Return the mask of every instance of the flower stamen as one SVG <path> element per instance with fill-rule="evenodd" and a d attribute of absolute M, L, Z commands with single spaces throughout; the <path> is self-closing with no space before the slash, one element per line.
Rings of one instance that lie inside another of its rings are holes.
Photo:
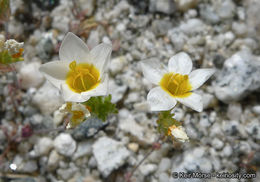
<path fill-rule="evenodd" d="M 81 63 L 77 64 L 76 61 L 72 61 L 69 66 L 70 70 L 68 74 L 67 75 L 66 83 L 67 83 L 70 89 L 77 93 L 85 92 L 94 88 L 98 85 L 100 81 L 99 78 L 99 72 L 94 66 L 87 63 Z"/>
<path fill-rule="evenodd" d="M 160 82 L 160 86 L 171 95 L 175 97 L 186 97 L 190 95 L 191 93 L 192 86 L 191 85 L 189 82 L 188 75 L 183 75 L 176 73 L 172 73 L 172 72 L 170 73 L 166 73 L 163 77 Z"/>

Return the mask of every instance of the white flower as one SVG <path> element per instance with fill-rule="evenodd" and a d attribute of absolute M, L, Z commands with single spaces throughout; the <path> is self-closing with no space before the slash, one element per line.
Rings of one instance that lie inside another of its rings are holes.
<path fill-rule="evenodd" d="M 104 43 L 100 44 L 94 48 L 90 51 L 84 42 L 70 31 L 65 37 L 62 43 L 59 51 L 59 55 L 60 61 L 53 61 L 42 65 L 39 70 L 43 73 L 46 78 L 55 86 L 60 89 L 62 94 L 65 101 L 70 102 L 83 102 L 87 101 L 90 97 L 95 96 L 100 96 L 107 95 L 108 89 L 108 76 L 106 72 L 108 65 L 110 61 L 110 57 L 112 50 L 112 46 Z"/>
<path fill-rule="evenodd" d="M 184 128 L 181 126 L 176 127 L 174 124 L 173 126 L 169 127 L 169 131 L 168 134 L 175 138 L 177 140 L 181 142 L 184 142 L 189 140 L 189 139 L 186 133 Z"/>
<path fill-rule="evenodd" d="M 3 49 L 8 51 L 10 55 L 13 55 L 18 54 L 22 52 L 23 52 L 23 47 L 24 43 L 22 43 L 24 42 L 20 43 L 13 39 L 11 39 L 7 40 L 4 44 Z"/>
<path fill-rule="evenodd" d="M 215 72 L 214 69 L 198 69 L 191 72 L 192 68 L 192 62 L 189 56 L 185 53 L 181 52 L 170 58 L 167 68 L 158 61 L 156 60 L 146 60 L 141 62 L 141 65 L 145 78 L 158 86 L 152 89 L 147 95 L 147 99 L 152 111 L 159 111 L 170 110 L 176 105 L 177 101 L 199 112 L 201 112 L 203 108 L 203 105 L 201 96 L 197 94 L 192 92 L 194 90 L 200 87 L 204 82 L 208 80 L 211 75 Z"/>
<path fill-rule="evenodd" d="M 80 103 L 71 102 L 67 102 L 67 103 L 62 105 L 59 109 L 60 112 L 63 113 L 70 113 L 72 115 L 68 126 L 66 127 L 69 128 L 74 127 L 81 123 L 83 121 L 87 118 L 90 117 L 90 113 L 87 107 L 84 105 Z"/>

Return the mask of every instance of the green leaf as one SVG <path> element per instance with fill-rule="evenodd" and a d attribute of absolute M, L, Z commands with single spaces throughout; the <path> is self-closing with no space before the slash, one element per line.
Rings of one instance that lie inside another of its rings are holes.
<path fill-rule="evenodd" d="M 103 121 L 107 121 L 106 120 L 109 114 L 117 113 L 116 105 L 112 103 L 111 102 L 111 95 L 109 95 L 105 97 L 105 96 L 92 97 L 87 101 L 83 103 L 83 104 L 87 105 L 90 109 L 91 114 L 95 114 L 97 117 Z"/>
<path fill-rule="evenodd" d="M 178 126 L 182 125 L 180 124 L 182 123 L 178 121 L 173 118 L 174 114 L 171 114 L 171 111 L 162 111 L 161 113 L 160 111 L 159 117 L 157 121 L 158 126 L 158 130 L 161 134 L 162 133 L 167 136 L 168 135 L 168 131 L 169 127 L 173 125 Z"/>
<path fill-rule="evenodd" d="M 9 51 L 5 50 L 1 52 L 0 53 L 0 63 L 3 64 L 7 64 L 14 63 L 19 61 L 23 61 L 23 58 L 21 57 L 16 58 L 11 56 L 8 52 Z"/>

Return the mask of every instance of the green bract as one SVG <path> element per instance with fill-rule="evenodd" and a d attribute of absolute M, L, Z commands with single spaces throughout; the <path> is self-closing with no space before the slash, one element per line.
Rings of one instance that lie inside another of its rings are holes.
<path fill-rule="evenodd" d="M 23 58 L 21 57 L 15 57 L 9 54 L 10 53 L 6 50 L 5 50 L 1 52 L 0 53 L 0 63 L 3 64 L 8 64 L 17 62 L 22 61 L 23 61 Z"/>
<path fill-rule="evenodd" d="M 107 121 L 106 120 L 109 114 L 117 113 L 116 105 L 112 103 L 111 102 L 111 95 L 109 95 L 105 97 L 104 96 L 92 97 L 87 101 L 83 103 L 88 106 L 90 110 L 91 114 L 93 114 L 97 116 L 97 117 L 103 121 Z"/>
<path fill-rule="evenodd" d="M 171 114 L 171 111 L 162 111 L 161 113 L 160 111 L 159 117 L 157 121 L 158 126 L 158 130 L 159 132 L 164 134 L 166 136 L 168 135 L 168 131 L 169 127 L 174 126 L 172 125 L 179 126 L 181 125 L 181 123 L 173 118 L 174 114 Z"/>

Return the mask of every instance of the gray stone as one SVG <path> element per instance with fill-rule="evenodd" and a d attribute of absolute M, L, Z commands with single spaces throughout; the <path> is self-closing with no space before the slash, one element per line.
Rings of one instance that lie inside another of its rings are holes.
<path fill-rule="evenodd" d="M 247 25 L 244 23 L 233 22 L 232 25 L 232 29 L 235 34 L 239 37 L 241 37 L 246 36 L 247 32 Z"/>
<path fill-rule="evenodd" d="M 179 108 L 175 108 L 170 112 L 174 114 L 173 118 L 177 120 L 178 121 L 182 121 L 184 118 L 185 113 L 183 109 Z"/>
<path fill-rule="evenodd" d="M 47 166 L 48 170 L 52 171 L 53 170 L 54 170 L 58 167 L 60 159 L 61 159 L 61 157 L 57 152 L 56 150 L 52 150 L 49 156 L 48 163 L 47 161 Z"/>
<path fill-rule="evenodd" d="M 55 28 L 60 31 L 64 33 L 67 33 L 69 31 L 69 27 L 70 19 L 71 21 L 73 14 L 72 16 L 71 9 L 71 4 L 67 3 L 56 7 L 51 13 L 51 17 L 53 17 L 52 22 L 52 27 Z"/>
<path fill-rule="evenodd" d="M 223 149 L 221 153 L 222 156 L 226 157 L 230 157 L 232 155 L 233 151 L 232 147 L 230 145 L 226 145 Z"/>
<path fill-rule="evenodd" d="M 115 103 L 121 100 L 123 97 L 127 89 L 127 85 L 123 84 L 117 84 L 114 80 L 110 79 L 109 82 L 109 92 L 112 96 L 111 102 L 114 103 Z"/>
<path fill-rule="evenodd" d="M 166 172 L 170 169 L 172 161 L 171 163 L 171 160 L 168 158 L 162 158 L 162 159 L 159 164 L 158 170 L 157 170 L 159 173 L 164 172 Z"/>
<path fill-rule="evenodd" d="M 149 8 L 150 12 L 158 12 L 168 14 L 168 15 L 173 14 L 176 8 L 174 2 L 175 1 L 169 0 L 159 0 L 161 1 L 154 0 L 150 0 Z"/>
<path fill-rule="evenodd" d="M 252 110 L 253 112 L 259 115 L 260 115 L 260 105 L 257 105 L 253 107 Z"/>
<path fill-rule="evenodd" d="M 67 181 L 67 180 L 73 176 L 78 170 L 75 166 L 74 163 L 73 165 L 69 165 L 71 166 L 67 169 L 58 169 L 57 172 L 58 175 L 61 176 L 62 179 Z"/>
<path fill-rule="evenodd" d="M 196 4 L 197 6 L 198 1 L 196 0 L 176 0 L 178 9 L 182 11 L 186 11 L 192 8 L 195 8 Z"/>
<path fill-rule="evenodd" d="M 208 173 L 210 173 L 212 171 L 212 167 L 211 160 L 207 158 L 201 158 L 199 162 L 199 167 L 201 172 Z"/>
<path fill-rule="evenodd" d="M 222 124 L 222 128 L 226 133 L 227 134 L 233 136 L 237 135 L 239 132 L 238 130 L 239 122 L 235 120 L 231 121 L 225 120 L 225 122 L 224 120 Z"/>
<path fill-rule="evenodd" d="M 92 137 L 102 129 L 103 129 L 108 125 L 108 121 L 104 122 L 96 117 L 89 117 L 88 119 L 79 125 L 73 130 L 72 134 L 73 138 L 77 140 L 81 140 L 86 139 Z"/>
<path fill-rule="evenodd" d="M 39 57 L 41 59 L 46 62 L 47 61 L 49 61 L 54 50 L 54 46 L 55 46 L 52 41 L 54 38 L 53 39 L 53 34 L 51 33 L 47 33 L 42 35 L 41 35 L 40 39 L 36 47 L 37 53 L 37 54 Z"/>
<path fill-rule="evenodd" d="M 203 93 L 202 95 L 203 109 L 206 109 L 211 108 L 215 106 L 217 102 L 217 100 L 214 95 L 207 93 Z"/>
<path fill-rule="evenodd" d="M 19 79 L 21 79 L 21 87 L 25 89 L 32 88 L 30 87 L 34 87 L 36 88 L 40 86 L 44 80 L 44 78 L 40 72 L 38 70 L 41 64 L 38 62 L 31 62 L 31 63 L 23 65 L 19 71 L 18 76 Z"/>
<path fill-rule="evenodd" d="M 97 166 L 97 162 L 94 156 L 93 156 L 89 159 L 88 163 L 88 167 L 93 169 L 94 168 L 98 167 Z"/>
<path fill-rule="evenodd" d="M 205 5 L 206 4 L 201 4 L 200 9 L 200 14 L 202 18 L 203 19 L 208 22 L 214 24 L 218 23 L 220 20 L 219 16 L 216 13 L 216 11 L 213 6 Z"/>
<path fill-rule="evenodd" d="M 168 31 L 168 36 L 169 36 L 171 41 L 173 45 L 177 52 L 178 51 L 179 51 L 183 49 L 183 47 L 188 40 L 189 39 L 185 33 L 178 29 L 175 28 Z"/>
<path fill-rule="evenodd" d="M 219 0 L 215 1 L 215 3 L 216 11 L 220 18 L 225 19 L 232 18 L 234 16 L 236 9 L 236 7 L 232 0 Z"/>
<path fill-rule="evenodd" d="M 91 49 L 98 45 L 100 41 L 99 34 L 99 32 L 95 30 L 94 30 L 92 31 L 91 31 L 89 36 L 87 42 L 88 47 Z"/>
<path fill-rule="evenodd" d="M 182 23 L 179 28 L 185 33 L 191 35 L 192 35 L 203 32 L 204 31 L 206 27 L 204 23 L 199 19 L 195 18 L 191 18 L 193 19 L 188 19 L 187 21 Z"/>
<path fill-rule="evenodd" d="M 149 175 L 150 174 L 155 172 L 157 168 L 157 165 L 155 164 L 144 164 L 140 166 L 139 165 L 139 169 L 141 173 L 145 176 Z"/>
<path fill-rule="evenodd" d="M 124 68 L 127 63 L 126 57 L 125 56 L 122 56 L 114 58 L 111 60 L 111 63 L 109 69 L 111 72 L 111 73 L 115 75 L 116 74 L 123 71 Z"/>
<path fill-rule="evenodd" d="M 127 158 L 129 157 L 130 153 L 122 144 L 123 143 L 119 142 L 107 137 L 100 137 L 93 145 L 93 153 L 98 165 L 98 168 L 101 173 L 104 177 L 107 177 L 113 170 L 117 169 L 124 164 Z"/>
<path fill-rule="evenodd" d="M 34 147 L 35 154 L 38 156 L 47 155 L 50 150 L 51 150 L 53 146 L 53 142 L 51 138 L 45 137 L 41 138 L 37 141 L 37 142 Z"/>
<path fill-rule="evenodd" d="M 246 130 L 249 135 L 257 140 L 259 140 L 260 138 L 260 123 L 259 119 L 253 119 L 252 121 L 246 124 Z"/>
<path fill-rule="evenodd" d="M 73 160 L 75 160 L 81 157 L 85 156 L 89 156 L 92 152 L 92 147 L 91 149 L 92 143 L 93 142 L 86 141 L 82 141 L 84 142 L 79 142 L 78 145 L 77 149 L 73 155 Z"/>
<path fill-rule="evenodd" d="M 250 35 L 255 37 L 255 35 L 258 39 L 259 41 L 260 32 L 259 34 L 260 25 L 260 21 L 258 17 L 260 5 L 260 1 L 256 0 L 248 0 L 244 2 L 247 8 L 246 11 L 246 17 L 247 28 L 250 33 Z"/>
<path fill-rule="evenodd" d="M 72 156 L 73 152 L 74 153 L 76 149 L 76 143 L 73 139 L 70 134 L 64 133 L 59 134 L 55 139 L 54 142 L 55 149 L 61 154 L 68 157 Z"/>
<path fill-rule="evenodd" d="M 223 68 L 219 74 L 218 73 L 217 79 L 214 86 L 215 93 L 218 99 L 226 103 L 233 101 L 237 101 L 241 100 L 245 97 L 250 93 L 259 89 L 260 87 L 260 79 L 259 81 L 260 73 L 260 63 L 258 60 L 259 58 L 246 51 L 242 51 L 235 54 L 230 58 L 226 60 Z"/>
<path fill-rule="evenodd" d="M 228 105 L 227 116 L 230 120 L 240 120 L 241 115 L 242 113 L 242 109 L 241 104 L 237 103 L 231 103 Z"/>
<path fill-rule="evenodd" d="M 166 173 L 160 173 L 159 176 L 159 182 L 169 182 L 169 175 Z"/>
<path fill-rule="evenodd" d="M 58 89 L 50 84 L 49 82 L 45 82 L 45 84 L 41 87 L 40 88 L 33 97 L 32 102 L 39 108 L 43 115 L 44 114 L 50 114 L 54 112 L 56 110 L 63 104 L 63 100 L 60 94 Z"/>
<path fill-rule="evenodd" d="M 79 6 L 83 12 L 84 11 L 86 14 L 84 15 L 88 16 L 91 16 L 93 14 L 95 7 L 95 0 L 80 0 L 78 1 L 79 5 Z"/>
<path fill-rule="evenodd" d="M 131 137 L 139 143 L 142 144 L 151 144 L 155 141 L 156 137 L 155 133 L 150 129 L 149 129 L 146 127 L 142 126 L 136 122 L 133 116 L 126 110 L 120 110 L 119 115 L 119 129 L 126 133 L 130 134 Z M 126 114 L 126 117 L 124 115 Z M 125 113 L 129 113 L 127 114 Z"/>
<path fill-rule="evenodd" d="M 120 1 L 117 5 L 114 6 L 113 10 L 112 10 L 105 15 L 105 18 L 108 19 L 112 19 L 119 16 L 122 12 L 127 12 L 129 10 L 130 6 L 126 0 L 122 0 L 124 1 Z"/>
<path fill-rule="evenodd" d="M 158 36 L 167 34 L 168 30 L 173 26 L 171 22 L 166 20 L 154 20 L 152 24 L 152 27 L 151 27 L 154 33 L 154 34 Z"/>
<path fill-rule="evenodd" d="M 38 168 L 37 163 L 35 160 L 27 160 L 27 161 L 23 159 L 23 157 L 19 155 L 16 155 L 11 165 L 10 164 L 10 168 L 18 172 L 31 173 L 35 172 Z"/>

